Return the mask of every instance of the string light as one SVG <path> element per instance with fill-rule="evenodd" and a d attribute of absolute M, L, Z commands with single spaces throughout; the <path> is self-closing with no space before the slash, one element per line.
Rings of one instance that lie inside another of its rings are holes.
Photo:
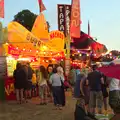
<path fill-rule="evenodd" d="M 7 41 L 5 44 L 8 45 Z"/>
<path fill-rule="evenodd" d="M 112 54 L 113 53 L 108 54 L 111 56 Z"/>
<path fill-rule="evenodd" d="M 46 54 L 46 52 L 43 53 Z"/>
<path fill-rule="evenodd" d="M 47 63 L 50 61 L 46 60 Z"/>
<path fill-rule="evenodd" d="M 86 55 L 89 56 L 89 54 Z"/>

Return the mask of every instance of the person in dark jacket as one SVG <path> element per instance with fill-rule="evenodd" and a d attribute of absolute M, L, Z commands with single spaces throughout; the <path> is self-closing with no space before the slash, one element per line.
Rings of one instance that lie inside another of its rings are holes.
<path fill-rule="evenodd" d="M 33 71 L 31 67 L 30 68 L 30 63 L 27 63 L 28 75 L 28 79 L 26 80 L 28 80 L 27 84 L 27 88 L 28 98 L 31 99 L 32 95 L 31 96 L 32 91 L 31 93 L 32 89 L 32 81 Z"/>
<path fill-rule="evenodd" d="M 17 63 L 16 67 L 16 71 L 15 69 L 13 75 L 15 82 L 14 83 L 16 94 L 17 103 L 21 104 L 23 101 L 23 92 L 26 85 L 27 78 L 27 74 L 26 73 L 22 67 L 23 66 L 19 63 Z"/>

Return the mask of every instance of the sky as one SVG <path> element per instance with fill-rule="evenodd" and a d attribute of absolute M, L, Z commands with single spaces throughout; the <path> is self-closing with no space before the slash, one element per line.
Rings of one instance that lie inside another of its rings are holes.
<path fill-rule="evenodd" d="M 81 28 L 83 31 L 87 33 L 88 25 L 88 19 L 90 23 L 91 35 L 91 36 L 97 38 L 98 42 L 99 42 L 106 45 L 109 50 L 113 49 L 120 50 L 120 27 L 120 15 L 119 10 L 120 12 L 119 4 L 120 6 L 120 0 L 80 0 L 81 14 L 81 19 L 82 23 Z M 13 20 L 14 15 L 18 13 L 20 11 L 26 9 L 28 9 L 33 12 L 37 14 L 39 14 L 39 11 L 38 0 L 5 0 L 5 17 L 4 19 L 0 19 L 5 27 L 8 23 Z M 44 3 L 47 9 L 44 13 L 45 16 L 47 21 L 49 21 L 51 28 L 51 30 L 56 30 L 58 29 L 57 20 L 57 4 L 71 4 L 71 0 L 43 0 Z"/>

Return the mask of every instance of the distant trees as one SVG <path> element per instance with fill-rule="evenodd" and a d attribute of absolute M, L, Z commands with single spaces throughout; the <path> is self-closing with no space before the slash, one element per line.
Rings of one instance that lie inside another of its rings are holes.
<path fill-rule="evenodd" d="M 24 27 L 30 31 L 31 31 L 34 23 L 37 16 L 37 15 L 32 12 L 31 11 L 26 9 L 27 10 L 23 10 L 17 13 L 14 17 L 13 21 L 15 21 L 19 23 L 24 26 Z M 49 22 L 47 21 L 48 29 L 49 31 L 50 26 Z"/>

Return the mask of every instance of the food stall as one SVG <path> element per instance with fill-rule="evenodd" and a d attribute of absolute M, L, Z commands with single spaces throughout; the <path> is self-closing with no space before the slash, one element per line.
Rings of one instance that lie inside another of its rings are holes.
<path fill-rule="evenodd" d="M 64 34 L 59 31 L 53 31 L 47 35 L 49 36 L 48 39 L 50 40 L 46 41 L 42 40 L 43 39 L 38 39 L 36 35 L 35 37 L 34 34 L 33 34 L 17 22 L 10 22 L 8 26 L 8 41 L 7 43 L 3 45 L 5 50 L 5 54 L 7 63 L 7 77 L 5 81 L 5 88 L 6 100 L 15 100 L 15 91 L 14 86 L 13 73 L 16 67 L 16 63 L 19 61 L 26 62 L 30 62 L 33 69 L 38 69 L 40 65 L 42 65 L 46 66 L 50 63 L 54 64 L 58 61 L 56 60 L 63 60 L 64 56 L 63 47 L 64 49 Z M 55 43 L 59 43 L 58 45 Z"/>

